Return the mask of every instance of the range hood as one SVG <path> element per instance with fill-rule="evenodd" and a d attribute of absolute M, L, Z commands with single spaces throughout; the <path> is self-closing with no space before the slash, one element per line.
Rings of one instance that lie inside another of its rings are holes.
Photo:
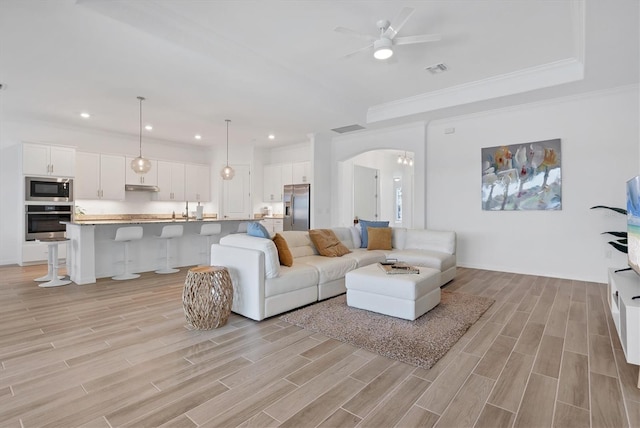
<path fill-rule="evenodd" d="M 134 185 L 128 184 L 126 185 L 125 186 L 125 191 L 138 191 L 155 192 L 159 192 L 159 189 L 160 190 L 158 186 L 146 185 Z"/>

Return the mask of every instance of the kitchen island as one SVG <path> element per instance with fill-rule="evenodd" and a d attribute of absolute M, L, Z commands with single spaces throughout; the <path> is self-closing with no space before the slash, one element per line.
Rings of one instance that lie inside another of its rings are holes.
<path fill-rule="evenodd" d="M 165 249 L 164 243 L 155 237 L 160 235 L 163 225 L 179 224 L 184 226 L 183 236 L 172 241 L 172 255 L 171 266 L 182 267 L 203 264 L 209 265 L 206 237 L 199 235 L 200 227 L 205 223 L 215 222 L 221 224 L 221 234 L 211 236 L 210 243 L 217 243 L 221 237 L 237 231 L 240 224 L 255 220 L 251 219 L 206 219 L 202 220 L 170 219 L 117 219 L 81 220 L 62 223 L 66 225 L 66 236 L 70 239 L 67 250 L 68 267 L 71 273 L 71 280 L 79 285 L 95 283 L 97 278 L 108 278 L 123 272 L 123 243 L 114 241 L 116 231 L 119 227 L 130 226 L 143 226 L 143 236 L 141 240 L 132 241 L 129 248 L 130 270 L 136 273 L 154 271 L 164 263 Z"/>

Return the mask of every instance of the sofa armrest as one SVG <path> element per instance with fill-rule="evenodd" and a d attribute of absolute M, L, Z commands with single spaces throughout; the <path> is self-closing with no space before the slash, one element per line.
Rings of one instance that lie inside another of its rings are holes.
<path fill-rule="evenodd" d="M 259 321 L 265 318 L 264 312 L 265 290 L 265 256 L 262 251 L 251 249 L 213 244 L 211 248 L 211 265 L 226 267 L 229 271 L 234 289 L 232 311 L 252 319 Z"/>

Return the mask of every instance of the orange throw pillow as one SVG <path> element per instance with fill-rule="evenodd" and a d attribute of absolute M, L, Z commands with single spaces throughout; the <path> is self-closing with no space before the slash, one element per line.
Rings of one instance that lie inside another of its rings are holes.
<path fill-rule="evenodd" d="M 284 237 L 278 233 L 276 233 L 273 239 L 273 241 L 277 249 L 280 264 L 289 267 L 293 266 L 293 257 L 288 247 L 288 245 Z"/>
<path fill-rule="evenodd" d="M 309 237 L 320 254 L 320 255 L 328 257 L 340 257 L 351 252 L 348 248 L 343 245 L 331 229 L 315 229 L 309 231 Z"/>
<path fill-rule="evenodd" d="M 367 250 L 392 250 L 392 229 L 388 227 L 386 228 L 372 227 L 368 227 L 368 243 Z"/>

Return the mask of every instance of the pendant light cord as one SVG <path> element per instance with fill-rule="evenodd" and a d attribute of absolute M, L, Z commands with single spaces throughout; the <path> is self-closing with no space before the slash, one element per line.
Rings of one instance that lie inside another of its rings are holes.
<path fill-rule="evenodd" d="M 226 153 L 226 165 L 227 167 L 229 163 L 228 160 L 229 149 L 228 151 L 229 143 L 229 124 L 230 120 L 228 119 L 226 119 L 227 131 L 226 144 L 227 142 Z"/>
<path fill-rule="evenodd" d="M 142 158 L 141 150 L 142 136 L 142 101 L 146 99 L 145 98 L 140 96 L 136 97 L 138 98 L 140 102 L 139 105 L 140 103 L 139 111 L 140 109 L 139 116 L 139 157 Z"/>

